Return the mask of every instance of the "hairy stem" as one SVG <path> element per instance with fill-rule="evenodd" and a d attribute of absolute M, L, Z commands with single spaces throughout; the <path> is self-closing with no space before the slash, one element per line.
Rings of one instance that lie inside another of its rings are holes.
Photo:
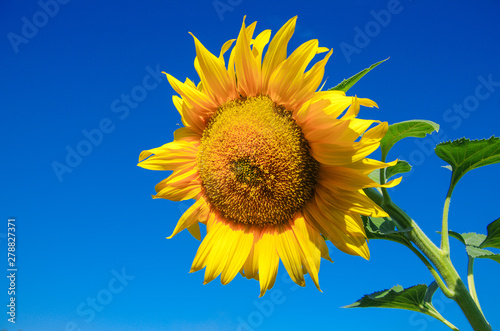
<path fill-rule="evenodd" d="M 442 223 L 441 238 L 441 251 L 442 251 L 444 255 L 448 257 L 450 253 L 449 244 L 448 222 L 448 217 L 450 204 L 451 196 L 453 190 L 453 186 L 450 186 L 445 201 L 443 211 Z"/>
<path fill-rule="evenodd" d="M 446 325 L 451 329 L 455 331 L 459 331 L 459 329 L 454 325 L 443 317 L 434 307 L 429 307 L 429 312 L 426 313 L 440 321 Z"/>
<path fill-rule="evenodd" d="M 409 246 L 409 247 L 421 260 L 429 270 L 436 281 L 437 284 L 441 290 L 447 297 L 451 297 L 453 295 L 444 283 L 439 274 L 435 269 L 433 265 L 427 260 L 428 259 L 414 247 L 413 246 Z"/>
<path fill-rule="evenodd" d="M 457 302 L 466 317 L 475 331 L 491 331 L 491 327 L 486 320 L 484 316 L 455 269 L 449 258 L 449 254 L 446 254 L 433 243 L 418 226 L 416 222 L 409 217 L 405 212 L 392 202 L 386 203 L 382 195 L 375 189 L 364 189 L 365 193 L 376 203 L 381 207 L 394 219 L 400 224 L 406 228 L 413 228 L 409 233 L 409 238 L 434 265 L 444 280 L 449 291 L 445 295 Z"/>
<path fill-rule="evenodd" d="M 475 285 L 473 271 L 474 258 L 473 258 L 469 256 L 468 259 L 468 274 L 467 276 L 469 291 L 472 297 L 476 304 L 479 308 L 481 310 L 475 287 Z"/>

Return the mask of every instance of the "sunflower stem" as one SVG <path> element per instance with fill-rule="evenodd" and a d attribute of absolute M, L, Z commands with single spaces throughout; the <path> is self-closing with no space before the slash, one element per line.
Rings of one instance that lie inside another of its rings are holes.
<path fill-rule="evenodd" d="M 450 253 L 449 244 L 448 221 L 449 210 L 451 197 L 453 190 L 453 186 L 450 186 L 445 201 L 443 211 L 442 223 L 441 238 L 441 250 L 445 256 L 449 257 Z"/>
<path fill-rule="evenodd" d="M 419 227 L 416 222 L 407 215 L 404 211 L 391 201 L 387 203 L 382 195 L 375 189 L 364 189 L 365 193 L 394 219 L 407 228 L 413 228 L 408 234 L 410 239 L 430 261 L 435 266 L 447 285 L 448 291 L 442 292 L 448 297 L 454 300 L 458 304 L 474 330 L 479 331 L 491 331 L 491 327 L 487 321 L 458 274 L 451 261 L 448 254 L 444 254 L 425 234 Z"/>
<path fill-rule="evenodd" d="M 421 260 L 429 270 L 436 281 L 437 284 L 441 290 L 447 297 L 450 297 L 454 294 L 449 290 L 439 274 L 435 269 L 433 265 L 429 262 L 425 256 L 413 246 L 408 246 Z"/>
<path fill-rule="evenodd" d="M 459 329 L 454 325 L 446 319 L 432 306 L 427 308 L 429 308 L 429 309 L 427 313 L 428 315 L 433 317 L 435 318 L 443 323 L 451 329 L 455 331 L 459 331 Z"/>
<path fill-rule="evenodd" d="M 476 304 L 482 312 L 479 302 L 476 291 L 475 286 L 473 271 L 474 258 L 473 258 L 469 256 L 468 259 L 468 272 L 467 279 L 468 283 L 469 291 L 472 297 Z"/>

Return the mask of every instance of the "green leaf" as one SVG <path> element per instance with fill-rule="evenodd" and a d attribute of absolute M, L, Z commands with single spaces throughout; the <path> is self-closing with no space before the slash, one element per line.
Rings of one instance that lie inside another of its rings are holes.
<path fill-rule="evenodd" d="M 381 141 L 382 162 L 384 161 L 390 149 L 400 140 L 409 137 L 415 137 L 422 138 L 431 133 L 439 130 L 439 125 L 431 121 L 423 120 L 411 120 L 409 121 L 401 122 L 390 125 L 388 131 L 384 137 Z"/>
<path fill-rule="evenodd" d="M 411 166 L 407 161 L 399 160 L 398 160 L 396 165 L 386 168 L 386 180 L 395 175 L 405 173 L 411 171 Z"/>
<path fill-rule="evenodd" d="M 432 298 L 435 293 L 439 287 L 437 283 L 434 280 L 428 287 L 426 294 L 424 298 L 424 302 L 432 304 Z"/>
<path fill-rule="evenodd" d="M 411 231 L 413 229 L 410 228 L 399 230 L 396 229 L 396 224 L 392 219 L 388 218 L 384 218 L 368 217 L 369 218 L 370 230 L 377 233 L 385 235 L 390 234 L 400 233 L 407 232 Z"/>
<path fill-rule="evenodd" d="M 487 236 L 480 246 L 481 248 L 485 247 L 500 248 L 500 218 L 498 218 L 498 219 L 494 221 L 487 226 Z"/>
<path fill-rule="evenodd" d="M 383 308 L 391 308 L 402 309 L 420 312 L 436 318 L 454 330 L 459 330 L 455 326 L 442 317 L 432 304 L 431 300 L 438 287 L 433 281 L 429 287 L 424 284 L 417 285 L 406 289 L 399 285 L 397 285 L 390 289 L 373 293 L 374 294 L 367 295 L 350 305 L 342 307 L 345 308 L 366 308 L 370 307 Z"/>
<path fill-rule="evenodd" d="M 473 258 L 488 258 L 500 263 L 500 254 L 496 254 L 488 250 L 472 246 L 466 246 L 466 250 L 468 255 Z"/>
<path fill-rule="evenodd" d="M 336 86 L 329 89 L 330 90 L 339 90 L 345 92 L 346 92 L 358 81 L 365 75 L 370 71 L 380 64 L 388 60 L 388 58 L 386 59 L 378 62 L 363 70 L 351 77 L 347 79 L 345 79 L 340 83 Z"/>
<path fill-rule="evenodd" d="M 466 233 L 460 234 L 456 232 L 452 231 L 449 231 L 450 236 L 461 241 L 461 242 L 467 246 L 473 246 L 478 247 L 482 244 L 486 237 L 486 236 L 482 234 L 472 233 Z"/>
<path fill-rule="evenodd" d="M 453 171 L 450 186 L 450 190 L 454 190 L 453 189 L 463 175 L 469 171 L 486 165 L 495 164 L 500 162 L 500 138 L 492 137 L 488 139 L 476 140 L 471 141 L 470 139 L 463 138 L 450 142 L 446 142 L 438 144 L 435 149 L 436 155 L 446 162 L 451 165 Z"/>
<path fill-rule="evenodd" d="M 412 230 L 412 228 L 405 229 L 399 230 L 396 229 L 396 223 L 392 219 L 388 218 L 377 218 L 373 217 L 361 216 L 363 220 L 366 232 L 368 239 L 382 239 L 397 242 L 409 247 L 412 245 L 410 240 L 406 237 L 404 233 Z"/>
<path fill-rule="evenodd" d="M 390 289 L 373 293 L 369 295 L 366 295 L 357 301 L 342 308 L 366 308 L 370 307 L 389 308 L 407 309 L 408 310 L 420 311 L 424 310 L 424 300 L 427 290 L 427 285 L 421 284 L 405 289 L 400 285 L 396 285 Z"/>
<path fill-rule="evenodd" d="M 481 248 L 482 247 L 496 247 L 494 246 L 486 246 L 485 243 L 488 238 L 486 235 L 474 233 L 464 233 L 460 234 L 453 231 L 449 231 L 450 236 L 459 240 L 465 245 L 468 256 L 472 258 L 488 258 L 500 263 L 500 254 L 496 254 L 488 250 Z M 490 237 L 490 242 L 494 245 L 498 244 L 498 239 L 498 235 L 496 227 L 498 225 L 497 220 L 488 225 L 488 235 L 492 234 Z"/>

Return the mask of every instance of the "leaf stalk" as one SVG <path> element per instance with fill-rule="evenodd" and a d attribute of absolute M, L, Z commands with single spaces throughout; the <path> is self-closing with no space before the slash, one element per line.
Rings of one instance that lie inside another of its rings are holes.
<path fill-rule="evenodd" d="M 484 316 L 455 269 L 449 257 L 449 252 L 446 254 L 431 241 L 420 228 L 414 220 L 410 218 L 407 214 L 392 201 L 387 203 L 382 195 L 375 189 L 364 189 L 366 195 L 387 212 L 393 219 L 406 228 L 413 228 L 409 233 L 409 238 L 432 263 L 443 278 L 447 289 L 443 291 L 446 296 L 454 300 L 458 304 L 474 330 L 479 331 L 491 331 L 491 327 Z M 439 277 L 436 280 L 439 286 Z M 446 224 L 446 233 L 448 233 L 447 228 Z"/>

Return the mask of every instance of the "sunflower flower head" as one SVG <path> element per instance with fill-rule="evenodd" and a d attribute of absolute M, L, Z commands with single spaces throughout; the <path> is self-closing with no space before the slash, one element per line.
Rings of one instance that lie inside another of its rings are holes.
<path fill-rule="evenodd" d="M 186 228 L 196 238 L 201 239 L 199 223 L 205 224 L 207 230 L 192 264 L 191 271 L 205 270 L 205 284 L 221 275 L 221 282 L 226 285 L 238 274 L 259 280 L 261 296 L 274 285 L 280 260 L 295 283 L 305 286 L 304 276 L 307 272 L 319 290 L 318 274 L 322 258 L 330 260 L 325 237 L 344 253 L 370 258 L 361 215 L 381 217 L 387 214 L 363 193 L 364 188 L 381 186 L 367 177 L 371 171 L 393 165 L 365 158 L 377 149 L 388 128 L 387 123 L 357 118 L 361 105 L 368 107 L 377 106 L 372 100 L 347 96 L 342 91 L 318 91 L 331 50 L 319 46 L 317 39 L 301 45 L 287 57 L 287 45 L 294 31 L 296 20 L 294 16 L 271 38 L 271 30 L 266 30 L 254 37 L 256 23 L 246 26 L 244 20 L 238 38 L 224 43 L 218 57 L 212 54 L 193 35 L 196 51 L 195 68 L 200 78 L 198 85 L 188 79 L 183 83 L 167 73 L 168 82 L 180 96 L 173 96 L 173 102 L 181 116 L 184 126 L 174 132 L 174 141 L 140 153 L 139 166 L 153 170 L 172 170 L 171 175 L 157 184 L 155 197 L 177 201 L 195 199 L 194 204 L 182 215 L 169 239 Z M 326 52 L 325 56 L 306 71 L 315 55 Z M 399 178 L 383 185 L 389 187 L 399 184 Z M 224 54 L 231 49 L 227 65 Z"/>

